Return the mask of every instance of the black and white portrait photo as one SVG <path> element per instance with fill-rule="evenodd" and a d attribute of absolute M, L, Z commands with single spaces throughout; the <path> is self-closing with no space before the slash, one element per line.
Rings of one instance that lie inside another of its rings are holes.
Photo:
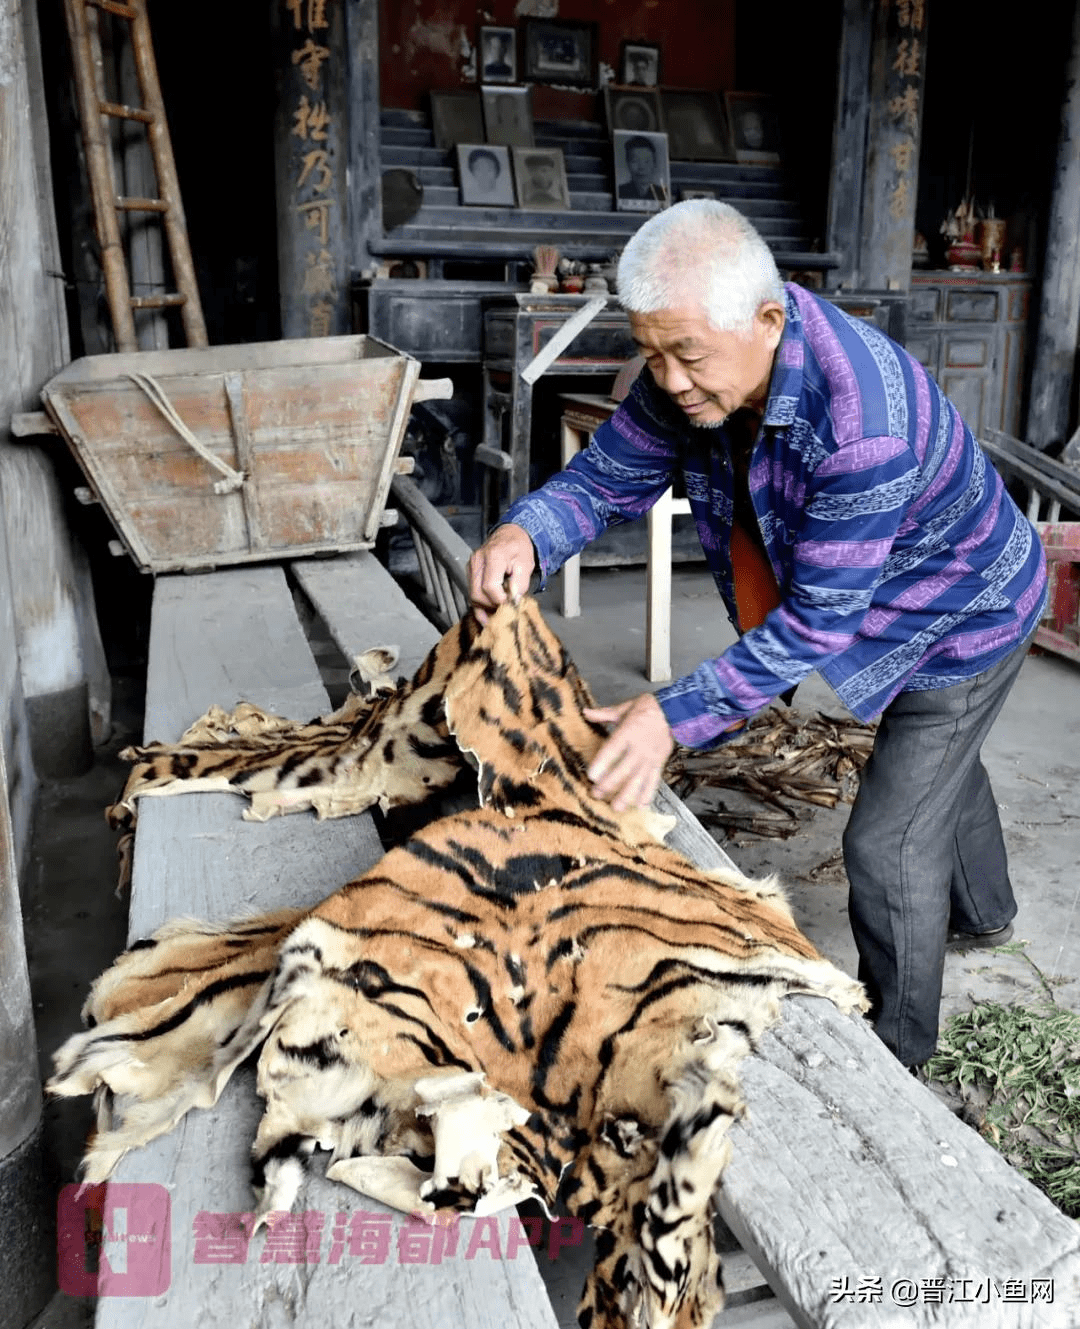
<path fill-rule="evenodd" d="M 496 144 L 506 146 L 531 147 L 534 141 L 531 102 L 531 87 L 514 87 L 510 88 L 483 88 L 482 95 L 486 141 L 490 144 Z"/>
<path fill-rule="evenodd" d="M 456 90 L 432 91 L 430 95 L 434 141 L 436 147 L 443 148 L 453 147 L 460 143 L 482 142 L 484 138 L 483 118 L 479 93 L 474 90 Z"/>
<path fill-rule="evenodd" d="M 617 129 L 613 136 L 616 204 L 618 210 L 639 211 L 657 211 L 670 203 L 670 178 L 667 135 L 662 133 L 636 133 Z"/>
<path fill-rule="evenodd" d="M 467 205 L 513 207 L 515 202 L 509 154 L 509 150 L 504 146 L 458 144 L 457 151 L 462 204 Z"/>
<path fill-rule="evenodd" d="M 525 30 L 525 77 L 532 81 L 575 87 L 594 87 L 596 67 L 596 28 L 594 24 L 583 22 L 566 22 L 554 20 L 527 19 Z"/>
<path fill-rule="evenodd" d="M 515 148 L 513 154 L 519 206 L 524 209 L 545 210 L 570 208 L 570 201 L 563 154 L 560 149 L 525 149 Z"/>
<path fill-rule="evenodd" d="M 604 90 L 604 95 L 608 126 L 611 132 L 620 129 L 636 132 L 662 132 L 664 128 L 661 117 L 660 97 L 656 90 L 629 88 L 608 85 Z"/>
<path fill-rule="evenodd" d="M 766 94 L 727 92 L 725 98 L 737 162 L 753 164 L 777 164 L 780 159 L 779 133 L 775 109 L 771 98 Z"/>
<path fill-rule="evenodd" d="M 479 71 L 481 83 L 512 83 L 516 81 L 516 30 L 511 27 L 482 26 L 479 31 Z"/>
<path fill-rule="evenodd" d="M 661 94 L 665 129 L 669 137 L 669 150 L 673 161 L 713 161 L 734 160 L 734 153 L 722 103 L 716 93 L 665 89 Z"/>
<path fill-rule="evenodd" d="M 660 47 L 654 44 L 641 42 L 624 41 L 621 48 L 620 59 L 620 84 L 644 87 L 657 87 L 660 80 Z"/>

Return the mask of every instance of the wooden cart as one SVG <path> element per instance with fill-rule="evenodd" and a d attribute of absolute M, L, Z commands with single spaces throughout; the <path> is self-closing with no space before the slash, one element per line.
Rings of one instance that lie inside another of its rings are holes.
<path fill-rule="evenodd" d="M 372 548 L 380 524 L 393 524 L 394 516 L 384 511 L 398 455 L 412 401 L 451 395 L 450 380 L 418 383 L 420 362 L 373 338 L 359 335 L 85 357 L 71 364 L 45 386 L 42 395 L 47 411 L 68 442 L 89 481 L 90 499 L 103 502 L 127 551 L 142 569 L 156 573 Z"/>

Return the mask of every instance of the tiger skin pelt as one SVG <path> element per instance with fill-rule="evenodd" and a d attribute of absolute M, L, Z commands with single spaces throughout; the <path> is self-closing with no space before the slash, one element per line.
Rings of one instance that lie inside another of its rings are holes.
<path fill-rule="evenodd" d="M 98 1093 L 101 1126 L 84 1163 L 87 1179 L 103 1180 L 124 1152 L 171 1128 L 190 1106 L 211 1106 L 235 1066 L 259 1047 L 258 1090 L 267 1103 L 252 1151 L 260 1217 L 291 1207 L 313 1148 L 332 1150 L 327 1175 L 402 1210 L 491 1213 L 531 1194 L 590 1223 L 598 1252 L 579 1310 L 579 1323 L 596 1329 L 709 1326 L 724 1300 L 713 1234 L 713 1197 L 730 1150 L 727 1129 L 742 1112 L 738 1064 L 779 1015 L 779 997 L 796 991 L 828 996 L 847 1011 L 866 1009 L 862 988 L 820 956 L 797 928 L 776 883 L 700 869 L 658 839 L 650 812 L 617 812 L 591 795 L 585 770 L 604 733 L 581 715 L 590 694 L 531 600 L 501 607 L 482 630 L 471 614 L 448 633 L 398 700 L 426 696 L 426 721 L 476 764 L 479 806 L 433 822 L 314 909 L 224 925 L 175 922 L 123 955 L 93 988 L 84 1013 L 92 1026 L 57 1052 L 53 1094 Z"/>

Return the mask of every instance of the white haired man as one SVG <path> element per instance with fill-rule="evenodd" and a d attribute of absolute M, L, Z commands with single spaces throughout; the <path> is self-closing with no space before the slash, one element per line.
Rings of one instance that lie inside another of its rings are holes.
<path fill-rule="evenodd" d="M 589 713 L 614 727 L 589 769 L 596 793 L 618 808 L 651 801 L 674 741 L 698 748 L 719 743 L 762 707 L 817 669 L 857 718 L 882 717 L 844 837 L 850 918 L 879 1036 L 905 1065 L 918 1066 L 934 1053 L 946 946 L 989 946 L 1007 940 L 1016 910 L 996 806 L 979 750 L 1021 665 L 1045 599 L 1045 565 L 1036 532 L 1016 507 L 959 415 L 924 369 L 884 334 L 800 287 L 782 285 L 769 249 L 748 222 L 724 203 L 693 199 L 649 220 L 629 242 L 619 265 L 619 293 L 646 364 L 625 402 L 569 467 L 513 506 L 470 563 L 472 601 L 481 617 L 512 593 L 524 592 L 537 565 L 544 579 L 609 525 L 645 513 L 681 470 L 708 564 L 741 636 L 724 654 L 657 692 Z"/>

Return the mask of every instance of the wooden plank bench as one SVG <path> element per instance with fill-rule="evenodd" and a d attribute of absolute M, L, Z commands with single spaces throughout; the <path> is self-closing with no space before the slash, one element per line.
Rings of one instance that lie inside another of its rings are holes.
<path fill-rule="evenodd" d="M 896 1061 L 864 1021 L 843 1016 L 824 998 L 786 998 L 782 1020 L 741 1071 L 749 1113 L 732 1131 L 733 1153 L 719 1197 L 720 1213 L 796 1325 L 809 1329 L 853 1329 L 898 1325 L 1073 1326 L 1073 1308 L 1080 1307 L 1080 1229 Z M 356 554 L 326 563 L 305 563 L 298 574 L 343 653 L 349 656 L 375 643 L 350 599 L 353 593 L 342 574 Z M 1008 1279 L 1053 1281 L 1055 1302 L 1024 1307 L 1014 1302 L 923 1302 L 920 1279 L 971 1279 L 956 1289 Z M 731 867 L 733 862 L 666 786 L 658 797 L 658 807 L 678 820 L 668 842 L 705 868 Z M 881 1280 L 883 1304 L 870 1304 L 854 1295 L 863 1278 Z M 890 1304 L 891 1291 L 912 1279 L 921 1299 L 919 1305 Z M 720 1315 L 716 1326 L 750 1323 L 748 1305 Z M 460 558 L 457 537 L 443 533 L 450 557 Z M 433 523 L 438 515 L 417 509 L 416 519 Z"/>
<path fill-rule="evenodd" d="M 554 1328 L 556 1323 L 530 1250 L 495 1259 L 485 1247 L 466 1259 L 471 1219 L 462 1219 L 456 1254 L 439 1263 L 399 1263 L 396 1244 L 405 1218 L 393 1213 L 390 1249 L 385 1263 L 363 1263 L 346 1250 L 335 1258 L 333 1235 L 343 1229 L 338 1215 L 392 1211 L 317 1176 L 306 1182 L 295 1209 L 306 1213 L 298 1250 L 285 1263 L 266 1262 L 263 1236 L 231 1246 L 236 1263 L 205 1263 L 209 1215 L 243 1214 L 253 1208 L 248 1157 L 260 1113 L 251 1067 L 238 1069 L 213 1111 L 192 1111 L 173 1132 L 125 1158 L 111 1183 L 118 1207 L 123 1202 L 130 1242 L 139 1236 L 138 1193 L 115 1189 L 129 1182 L 163 1186 L 171 1202 L 171 1280 L 159 1295 L 100 1296 L 96 1323 L 103 1329 L 198 1326 L 301 1326 L 390 1325 L 413 1329 L 448 1329 L 452 1326 Z M 260 824 L 241 820 L 242 801 L 213 793 L 144 801 L 140 809 L 132 884 L 130 938 L 135 941 L 178 914 L 220 918 L 315 903 L 378 860 L 383 851 L 369 815 L 321 823 L 298 814 Z M 261 567 L 159 579 L 154 591 L 145 736 L 171 742 L 214 701 L 229 708 L 243 698 L 290 717 L 305 719 L 330 708 L 281 567 Z M 369 645 L 393 640 L 404 646 L 401 667 L 411 672 L 438 634 L 410 604 L 372 555 L 358 553 L 335 570 L 336 596 L 355 596 L 357 634 Z M 124 1262 L 115 1240 L 105 1240 L 106 1256 Z"/>
<path fill-rule="evenodd" d="M 733 1153 L 718 1200 L 721 1215 L 800 1329 L 863 1329 L 899 1325 L 1073 1328 L 1080 1303 L 1080 1229 L 896 1061 L 864 1021 L 843 1016 L 824 998 L 796 997 L 783 1001 L 781 1020 L 742 1069 L 748 1113 L 732 1130 Z M 668 842 L 704 868 L 731 867 L 733 862 L 671 791 L 662 786 L 656 805 L 677 819 Z M 430 505 L 420 499 L 408 516 L 416 534 L 440 533 L 430 544 L 435 559 L 445 544 L 450 575 L 458 577 L 467 549 Z M 716 1324 L 773 1326 L 776 1314 L 759 1302 L 725 1311 Z M 334 634 L 346 655 L 367 645 L 343 622 Z M 322 603 L 328 622 L 335 618 L 334 597 L 323 588 Z M 1033 1300 L 1033 1279 L 1053 1301 Z M 1009 1301 L 992 1291 L 1013 1279 Z M 941 1280 L 941 1301 L 935 1301 L 934 1279 Z"/>
<path fill-rule="evenodd" d="M 749 1113 L 732 1131 L 733 1155 L 718 1202 L 723 1216 L 796 1324 L 811 1329 L 859 1329 L 891 1325 L 1071 1326 L 1080 1298 L 1080 1238 L 1077 1227 L 894 1061 L 864 1022 L 842 1016 L 823 999 L 786 999 L 781 1021 L 741 1072 Z M 349 1257 L 330 1263 L 330 1232 L 338 1213 L 380 1207 L 313 1177 L 296 1208 L 325 1218 L 319 1264 L 263 1263 L 258 1237 L 242 1263 L 195 1263 L 195 1215 L 243 1213 L 251 1207 L 247 1159 L 259 1112 L 251 1071 L 239 1071 L 212 1112 L 192 1112 L 175 1132 L 125 1160 L 115 1181 L 164 1184 L 172 1199 L 172 1284 L 159 1298 L 101 1298 L 97 1324 L 112 1329 L 182 1323 L 276 1325 L 347 1324 L 358 1307 L 365 1323 L 411 1326 L 554 1326 L 556 1322 L 531 1254 L 464 1260 L 468 1218 L 456 1258 L 444 1264 L 363 1264 Z M 145 802 L 136 843 L 131 932 L 134 939 L 181 912 L 216 917 L 316 901 L 376 860 L 382 851 L 368 816 L 320 824 L 300 815 L 255 825 L 241 821 L 239 801 L 212 794 Z M 214 700 L 227 707 L 242 697 L 294 717 L 309 717 L 328 706 L 281 569 L 260 568 L 160 580 L 154 598 L 146 736 L 171 740 Z M 369 554 L 292 565 L 296 579 L 346 656 L 376 644 L 398 643 L 403 673 L 413 669 L 437 635 Z M 702 866 L 725 866 L 731 860 L 668 790 L 659 803 L 679 819 L 671 841 Z M 718 1326 L 759 1322 L 753 1305 L 743 1305 L 721 1315 Z M 1026 1301 L 1004 1300 L 990 1288 L 1006 1279 L 1023 1288 Z M 1033 1278 L 1052 1290 L 1053 1301 L 1031 1301 Z M 922 1288 L 943 1279 L 940 1304 Z M 894 1298 L 910 1285 L 916 1299 L 905 1306 Z M 984 1287 L 987 1299 L 956 1299 Z M 449 540 L 446 555 L 459 561 L 461 550 Z"/>

